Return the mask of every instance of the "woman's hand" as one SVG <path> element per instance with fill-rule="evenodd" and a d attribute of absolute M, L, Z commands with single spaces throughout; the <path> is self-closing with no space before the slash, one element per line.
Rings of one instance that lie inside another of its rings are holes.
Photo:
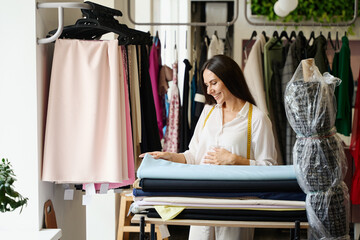
<path fill-rule="evenodd" d="M 175 162 L 182 163 L 186 163 L 186 160 L 184 154 L 180 153 L 163 152 L 159 151 L 155 151 L 153 152 L 147 152 L 147 154 L 149 154 L 155 159 L 161 159 L 170 161 Z M 144 157 L 146 153 L 144 153 L 138 156 L 141 158 L 143 158 Z"/>
<path fill-rule="evenodd" d="M 214 147 L 213 149 L 214 151 L 207 152 L 207 155 L 205 155 L 203 163 L 205 164 L 222 165 L 249 165 L 249 160 L 241 156 L 236 155 L 225 149 L 224 148 Z"/>
<path fill-rule="evenodd" d="M 171 153 L 169 152 L 153 151 L 155 152 L 147 152 L 147 154 L 149 154 L 155 159 L 162 159 L 171 161 Z M 144 153 L 138 156 L 141 158 L 143 158 L 144 157 L 146 153 Z"/>

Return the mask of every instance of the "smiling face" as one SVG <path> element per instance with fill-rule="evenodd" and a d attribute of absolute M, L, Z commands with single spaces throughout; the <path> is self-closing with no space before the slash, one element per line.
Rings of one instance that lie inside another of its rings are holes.
<path fill-rule="evenodd" d="M 221 105 L 229 99 L 229 98 L 234 97 L 230 92 L 221 79 L 211 71 L 207 69 L 206 68 L 203 72 L 203 76 L 205 87 L 206 85 L 207 94 L 211 95 L 214 99 L 215 99 L 216 103 Z"/>

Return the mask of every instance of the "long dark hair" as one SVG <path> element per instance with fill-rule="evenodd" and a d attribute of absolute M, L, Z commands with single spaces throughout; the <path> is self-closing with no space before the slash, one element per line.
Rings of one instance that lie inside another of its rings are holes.
<path fill-rule="evenodd" d="M 245 80 L 244 76 L 238 64 L 231 58 L 224 55 L 216 55 L 205 62 L 200 72 L 200 79 L 205 98 L 207 104 L 212 104 L 216 103 L 215 99 L 210 95 L 207 94 L 207 88 L 205 84 L 204 85 L 203 73 L 205 69 L 208 69 L 221 79 L 230 92 L 236 97 L 243 100 L 255 105 L 255 100 L 250 92 Z"/>

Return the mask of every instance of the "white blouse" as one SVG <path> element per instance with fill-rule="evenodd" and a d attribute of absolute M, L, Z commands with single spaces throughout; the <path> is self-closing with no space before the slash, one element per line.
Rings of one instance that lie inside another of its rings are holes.
<path fill-rule="evenodd" d="M 211 149 L 212 146 L 220 146 L 228 150 L 237 155 L 244 157 L 247 155 L 247 135 L 248 121 L 249 103 L 247 102 L 232 121 L 223 124 L 222 106 L 216 105 L 214 109 L 207 119 L 205 126 L 203 126 L 206 117 L 214 105 L 205 105 L 196 127 L 192 138 L 189 145 L 189 150 L 185 151 L 184 155 L 188 164 L 201 164 L 204 157 Z M 274 138 L 270 118 L 255 106 L 253 106 L 252 121 L 252 131 L 250 157 L 250 165 L 277 165 L 276 159 L 277 155 L 274 142 Z"/>

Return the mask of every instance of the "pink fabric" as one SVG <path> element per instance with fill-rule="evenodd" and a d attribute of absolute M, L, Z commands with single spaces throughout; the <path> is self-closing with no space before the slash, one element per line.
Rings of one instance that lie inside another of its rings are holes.
<path fill-rule="evenodd" d="M 123 80 L 125 92 L 125 104 L 126 126 L 127 148 L 127 153 L 128 175 L 128 179 L 123 181 L 120 183 L 109 183 L 109 189 L 113 189 L 118 188 L 123 186 L 132 185 L 135 180 L 134 158 L 133 147 L 132 130 L 130 114 L 130 106 L 128 89 L 128 78 L 126 50 L 124 46 L 120 46 L 122 47 L 119 47 L 119 53 L 122 57 L 123 73 L 124 78 Z M 99 183 L 100 184 L 95 184 L 95 188 L 96 190 L 100 190 L 101 184 Z M 83 187 L 85 190 L 85 185 Z"/>
<path fill-rule="evenodd" d="M 109 41 L 94 41 L 58 39 L 55 44 L 50 86 L 44 146 L 44 151 L 42 175 L 42 180 L 63 183 L 83 183 L 122 182 L 129 179 L 128 172 L 127 154 L 128 148 L 127 144 L 126 111 L 125 88 L 122 82 L 124 78 L 122 71 L 121 58 L 117 40 Z"/>
<path fill-rule="evenodd" d="M 164 141 L 163 151 L 170 152 L 178 152 L 179 146 L 179 115 L 180 103 L 179 90 L 177 84 L 178 84 L 177 73 L 177 67 L 178 67 L 177 63 L 173 63 L 173 80 L 172 84 L 170 88 L 170 92 L 171 96 L 170 101 L 169 112 L 167 121 L 167 125 L 165 134 Z"/>
<path fill-rule="evenodd" d="M 352 185 L 350 194 L 351 196 L 351 200 L 353 204 L 360 204 L 360 95 L 359 86 L 356 95 L 356 99 L 354 113 L 353 124 L 351 140 L 350 149 L 354 162 L 355 168 L 355 172 L 352 181 Z M 359 74 L 359 78 L 357 79 L 360 79 L 360 71 Z"/>
<path fill-rule="evenodd" d="M 160 39 L 159 41 L 158 39 L 157 44 L 154 42 L 151 49 L 149 57 L 149 72 L 151 80 L 152 88 L 153 95 L 156 112 L 157 122 L 160 138 L 161 140 L 163 137 L 163 132 L 162 130 L 164 126 L 165 120 L 165 112 L 164 99 L 159 95 L 158 90 L 159 73 L 160 69 L 161 61 L 160 49 L 161 51 Z"/>

